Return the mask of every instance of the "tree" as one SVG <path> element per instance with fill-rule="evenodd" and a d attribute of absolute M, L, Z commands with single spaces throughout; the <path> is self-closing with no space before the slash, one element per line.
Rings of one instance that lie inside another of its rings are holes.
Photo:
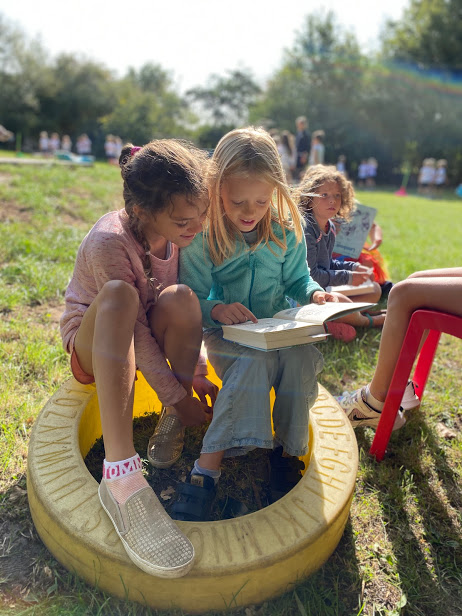
<path fill-rule="evenodd" d="M 1 122 L 14 132 L 21 132 L 27 136 L 36 128 L 38 121 L 37 114 L 40 108 L 38 91 L 47 89 L 51 83 L 51 76 L 48 64 L 47 54 L 39 42 L 35 41 L 28 41 L 22 31 L 12 25 L 0 14 L 0 116 Z"/>
<path fill-rule="evenodd" d="M 227 71 L 227 75 L 223 77 L 215 74 L 211 75 L 206 86 L 190 89 L 186 94 L 187 99 L 199 104 L 202 117 L 210 119 L 215 126 L 238 126 L 248 121 L 248 108 L 254 104 L 261 90 L 249 71 L 236 69 L 232 71 Z"/>
<path fill-rule="evenodd" d="M 146 64 L 138 71 L 130 69 L 125 77 L 117 83 L 114 93 L 114 107 L 112 111 L 101 119 L 105 132 L 118 135 L 125 140 L 142 145 L 154 138 L 173 137 L 183 137 L 188 133 L 185 128 L 188 118 L 188 112 L 187 105 L 175 91 L 169 74 L 157 65 Z"/>
<path fill-rule="evenodd" d="M 425 68 L 432 68 L 451 71 L 462 71 L 462 0 L 411 0 L 410 6 L 406 9 L 401 20 L 389 23 L 385 32 L 383 44 L 385 56 L 394 60 L 409 62 L 418 64 Z"/>
<path fill-rule="evenodd" d="M 340 27 L 332 12 L 307 16 L 303 27 L 297 36 L 293 48 L 287 51 L 282 67 L 270 80 L 260 103 L 251 110 L 251 120 L 257 123 L 264 121 L 272 123 L 273 127 L 294 131 L 296 116 L 305 115 L 309 120 L 309 130 L 323 129 L 326 134 L 326 152 L 327 160 L 333 161 L 339 153 L 345 153 L 346 148 L 352 150 L 357 137 L 357 112 L 359 105 L 362 80 L 366 64 L 355 37 Z"/>

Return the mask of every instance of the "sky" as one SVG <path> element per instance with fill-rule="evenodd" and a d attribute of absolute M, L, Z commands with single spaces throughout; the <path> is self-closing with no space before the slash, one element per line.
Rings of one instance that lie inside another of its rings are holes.
<path fill-rule="evenodd" d="M 23 30 L 29 38 L 38 38 L 52 57 L 62 52 L 76 53 L 105 65 L 120 78 L 129 67 L 138 68 L 148 62 L 157 63 L 170 72 L 175 84 L 181 92 L 198 85 L 205 85 L 208 77 L 213 73 L 222 74 L 236 68 L 250 69 L 261 84 L 281 65 L 284 49 L 291 48 L 307 14 L 319 12 L 320 6 L 335 13 L 340 24 L 354 33 L 364 50 L 372 52 L 377 46 L 380 31 L 387 19 L 399 19 L 410 0 L 389 0 L 379 3 L 372 0 L 323 0 L 322 4 L 308 0 L 138 0 L 132 3 L 128 0 L 29 0 L 0 0 L 0 14 L 9 22 Z"/>

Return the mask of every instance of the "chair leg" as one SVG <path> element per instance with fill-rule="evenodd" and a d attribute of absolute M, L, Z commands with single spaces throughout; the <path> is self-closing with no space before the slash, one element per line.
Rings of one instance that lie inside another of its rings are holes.
<path fill-rule="evenodd" d="M 430 330 L 429 334 L 421 350 L 415 370 L 412 378 L 417 387 L 417 394 L 421 401 L 425 389 L 429 374 L 437 348 L 441 336 L 441 332 L 436 330 Z"/>
<path fill-rule="evenodd" d="M 393 375 L 378 425 L 376 431 L 369 453 L 374 456 L 379 462 L 383 459 L 385 452 L 393 427 L 395 419 L 399 409 L 401 400 L 420 344 L 423 331 L 421 327 L 415 325 L 411 318 L 396 366 Z"/>

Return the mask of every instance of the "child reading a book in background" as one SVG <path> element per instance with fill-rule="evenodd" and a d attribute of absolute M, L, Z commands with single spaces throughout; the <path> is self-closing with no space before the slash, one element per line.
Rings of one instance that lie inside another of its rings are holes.
<path fill-rule="evenodd" d="M 315 165 L 307 170 L 295 192 L 300 207 L 304 210 L 306 224 L 305 233 L 308 263 L 312 277 L 324 289 L 329 286 L 335 291 L 335 286 L 348 284 L 357 286 L 373 278 L 371 269 L 357 262 L 339 261 L 332 258 L 336 232 L 333 219 L 344 218 L 348 220 L 354 207 L 354 193 L 352 183 L 333 166 Z M 353 340 L 356 334 L 355 327 L 382 327 L 385 318 L 383 314 L 371 316 L 367 313 L 356 312 L 340 318 L 333 322 L 328 323 L 328 330 L 333 336 L 346 342 Z M 381 297 L 381 288 L 375 281 L 371 290 L 363 294 L 355 296 L 355 301 L 376 303 Z M 340 302 L 352 302 L 348 297 L 340 293 L 334 293 Z"/>
<path fill-rule="evenodd" d="M 187 281 L 199 298 L 205 327 L 204 340 L 209 360 L 222 382 L 214 407 L 214 416 L 204 438 L 201 453 L 185 484 L 179 484 L 177 498 L 171 510 L 173 519 L 197 521 L 207 519 L 215 494 L 223 457 L 241 455 L 257 447 L 271 449 L 271 485 L 274 500 L 290 489 L 301 476 L 298 469 L 290 484 L 290 475 L 295 473 L 293 463 L 304 464 L 287 456 L 303 456 L 307 453 L 309 409 L 317 398 L 317 376 L 323 365 L 322 355 L 312 344 L 265 352 L 223 340 L 222 324 L 236 324 L 272 316 L 280 310 L 290 307 L 286 297 L 292 297 L 302 305 L 312 302 L 320 304 L 336 300 L 309 277 L 301 214 L 290 197 L 276 143 L 264 129 L 250 127 L 231 131 L 221 139 L 212 157 L 217 169 L 210 186 L 210 206 L 206 229 L 180 254 L 180 281 Z M 273 411 L 274 437 L 271 424 L 270 391 L 273 386 L 276 394 Z"/>
<path fill-rule="evenodd" d="M 193 425 L 203 423 L 209 418 L 211 409 L 204 403 L 207 393 L 213 400 L 216 388 L 205 377 L 205 360 L 195 374 L 202 337 L 202 316 L 197 298 L 187 286 L 177 284 L 179 248 L 186 247 L 201 230 L 208 206 L 206 178 L 209 162 L 203 152 L 174 140 L 158 140 L 139 148 L 127 145 L 122 150 L 119 163 L 123 180 L 124 209 L 106 214 L 91 229 L 80 245 L 73 274 L 65 295 L 66 305 L 60 324 L 64 347 L 71 355 L 71 369 L 76 380 L 84 384 L 96 383 L 105 451 L 102 480 L 98 492 L 100 500 L 131 560 L 144 571 L 160 577 L 178 577 L 187 573 L 193 564 L 194 552 L 192 544 L 170 519 L 143 475 L 141 461 L 133 442 L 133 414 L 135 374 L 138 367 L 165 407 L 158 425 Z M 193 386 L 202 401 L 192 397 Z M 156 453 L 156 442 L 150 449 Z"/>

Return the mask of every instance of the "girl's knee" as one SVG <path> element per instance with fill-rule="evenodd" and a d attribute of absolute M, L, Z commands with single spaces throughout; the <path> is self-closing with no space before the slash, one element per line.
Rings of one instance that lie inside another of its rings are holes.
<path fill-rule="evenodd" d="M 174 320 L 176 324 L 184 321 L 189 323 L 202 322 L 202 315 L 199 301 L 197 295 L 186 285 L 182 284 L 178 284 L 167 287 L 160 293 L 156 303 L 156 313 L 162 312 L 166 318 Z"/>
<path fill-rule="evenodd" d="M 126 282 L 121 280 L 110 280 L 104 284 L 98 295 L 98 310 L 122 311 L 127 316 L 131 313 L 136 316 L 139 305 L 139 297 L 137 291 L 133 286 Z"/>

